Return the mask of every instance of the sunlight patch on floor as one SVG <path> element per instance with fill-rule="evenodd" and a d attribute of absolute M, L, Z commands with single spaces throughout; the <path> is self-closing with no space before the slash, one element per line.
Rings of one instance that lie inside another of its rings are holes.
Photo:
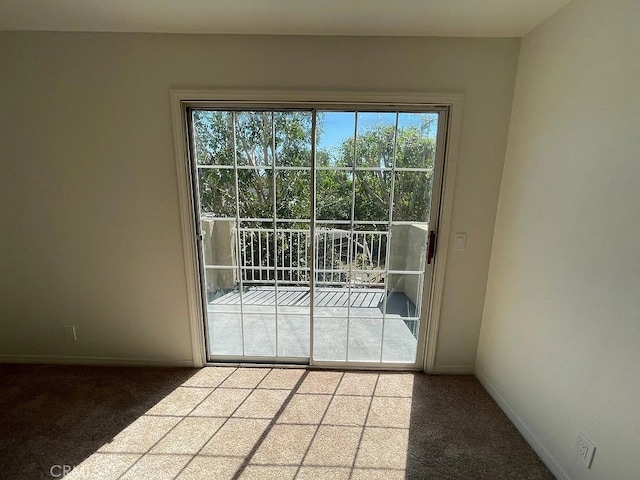
<path fill-rule="evenodd" d="M 161 480 L 166 479 L 317 479 L 398 479 L 405 478 L 414 376 L 408 373 L 366 373 L 285 369 L 208 367 L 200 370 L 75 468 L 65 479 Z"/>

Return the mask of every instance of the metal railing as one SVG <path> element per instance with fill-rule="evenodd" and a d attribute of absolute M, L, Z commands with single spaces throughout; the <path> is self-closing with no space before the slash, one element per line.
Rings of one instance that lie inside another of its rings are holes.
<path fill-rule="evenodd" d="M 255 284 L 270 285 L 275 283 L 276 277 L 279 284 L 298 285 L 308 284 L 310 280 L 311 263 L 310 252 L 311 232 L 304 229 L 288 229 L 240 228 L 238 232 L 240 249 L 239 256 L 243 284 Z M 316 261 L 315 268 L 317 285 L 361 285 L 366 286 L 383 283 L 385 269 L 388 235 L 387 231 L 355 231 L 336 229 L 316 229 Z"/>

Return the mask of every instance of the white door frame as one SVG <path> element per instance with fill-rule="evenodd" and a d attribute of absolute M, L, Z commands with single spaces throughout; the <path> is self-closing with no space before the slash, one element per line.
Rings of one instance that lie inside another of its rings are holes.
<path fill-rule="evenodd" d="M 193 367 L 202 367 L 208 362 L 205 348 L 202 304 L 200 294 L 200 286 L 192 185 L 189 156 L 186 110 L 188 106 L 193 104 L 246 102 L 271 104 L 313 104 L 315 109 L 326 105 L 352 104 L 391 105 L 401 108 L 405 106 L 447 107 L 449 111 L 448 122 L 444 140 L 444 167 L 442 175 L 442 193 L 439 204 L 436 247 L 431 284 L 424 287 L 429 290 L 429 302 L 424 310 L 427 316 L 425 341 L 419 347 L 418 358 L 422 358 L 422 369 L 430 374 L 434 370 L 445 272 L 449 244 L 457 161 L 458 141 L 461 127 L 463 95 L 459 93 L 431 94 L 423 93 L 359 92 L 316 90 L 194 90 L 173 89 L 169 91 L 173 130 L 175 156 L 186 281 L 192 347 Z"/>

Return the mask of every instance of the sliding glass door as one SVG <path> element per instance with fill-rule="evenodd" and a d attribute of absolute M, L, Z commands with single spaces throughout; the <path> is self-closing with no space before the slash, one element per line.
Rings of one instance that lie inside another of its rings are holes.
<path fill-rule="evenodd" d="M 309 357 L 310 307 L 310 233 L 312 146 L 312 113 L 308 111 L 236 111 L 192 110 L 191 114 L 192 136 L 192 154 L 197 176 L 197 199 L 201 232 L 203 285 L 206 309 L 209 358 L 235 358 L 251 360 L 278 359 L 293 361 Z"/>
<path fill-rule="evenodd" d="M 446 109 L 399 109 L 365 108 L 316 109 L 311 107 L 294 109 L 196 108 L 188 110 L 191 156 L 208 354 L 211 361 L 253 361 L 307 363 L 322 365 L 416 365 L 425 320 L 425 308 L 430 282 L 429 244 L 435 224 L 441 172 Z"/>

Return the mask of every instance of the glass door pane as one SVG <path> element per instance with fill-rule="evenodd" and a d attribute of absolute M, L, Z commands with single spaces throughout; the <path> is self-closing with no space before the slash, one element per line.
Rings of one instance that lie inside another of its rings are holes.
<path fill-rule="evenodd" d="M 311 193 L 312 141 L 313 114 L 309 111 L 274 112 L 275 199 L 274 214 L 276 234 L 276 267 L 275 288 L 277 292 L 277 358 L 309 358 L 310 345 L 311 259 L 311 223 L 312 199 Z"/>
<path fill-rule="evenodd" d="M 313 338 L 313 361 L 346 362 L 348 353 L 349 298 L 350 266 L 352 251 L 351 221 L 353 213 L 353 190 L 354 186 L 353 165 L 354 146 L 353 141 L 356 124 L 356 112 L 326 112 L 317 112 L 317 125 L 315 176 L 316 181 L 315 216 L 315 258 Z"/>
<path fill-rule="evenodd" d="M 311 148 L 312 115 L 311 111 L 235 111 L 191 110 L 192 150 L 196 170 L 200 225 L 202 233 L 202 257 L 209 355 L 211 359 L 250 359 L 270 361 L 300 358 L 304 363 L 309 355 L 310 308 Z"/>
<path fill-rule="evenodd" d="M 425 276 L 425 265 L 437 130 L 438 113 L 356 112 L 318 112 L 318 135 L 315 171 L 316 183 L 316 239 L 313 362 L 378 364 L 385 363 L 416 363 L 423 303 L 422 299 Z"/>

